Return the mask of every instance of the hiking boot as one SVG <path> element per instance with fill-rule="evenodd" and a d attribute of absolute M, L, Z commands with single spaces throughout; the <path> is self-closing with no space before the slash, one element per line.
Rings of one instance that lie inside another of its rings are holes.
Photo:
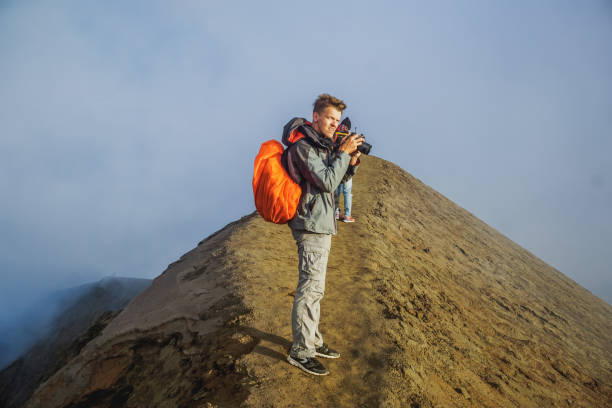
<path fill-rule="evenodd" d="M 310 358 L 306 358 L 302 359 L 289 355 L 286 360 L 291 364 L 299 368 L 308 373 L 315 375 L 321 376 L 328 375 L 329 371 L 314 357 Z"/>
<path fill-rule="evenodd" d="M 342 221 L 346 223 L 351 223 L 355 222 L 355 220 L 352 216 L 348 215 L 349 216 L 345 215 L 342 217 Z"/>
<path fill-rule="evenodd" d="M 315 355 L 321 357 L 326 358 L 335 359 L 340 357 L 340 353 L 328 347 L 328 346 L 325 342 L 321 347 L 317 347 Z"/>

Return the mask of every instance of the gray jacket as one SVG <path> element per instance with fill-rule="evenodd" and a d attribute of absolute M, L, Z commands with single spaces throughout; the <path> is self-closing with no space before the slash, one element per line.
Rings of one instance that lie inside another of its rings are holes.
<path fill-rule="evenodd" d="M 332 140 L 318 134 L 307 120 L 300 118 L 293 118 L 284 127 L 282 141 L 287 147 L 282 158 L 282 164 L 292 179 L 301 186 L 302 192 L 296 214 L 288 223 L 291 229 L 326 234 L 336 234 L 337 226 L 334 214 L 335 210 L 334 193 L 341 182 L 351 177 L 355 172 L 357 166 L 350 166 L 350 154 L 335 149 Z M 300 133 L 304 136 L 296 141 Z"/>

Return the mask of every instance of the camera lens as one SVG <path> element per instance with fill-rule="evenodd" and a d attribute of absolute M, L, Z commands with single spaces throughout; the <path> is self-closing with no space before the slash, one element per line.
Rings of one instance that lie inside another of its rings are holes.
<path fill-rule="evenodd" d="M 372 145 L 364 141 L 362 144 L 357 147 L 358 151 L 360 151 L 362 154 L 369 155 L 369 153 L 372 147 Z"/>

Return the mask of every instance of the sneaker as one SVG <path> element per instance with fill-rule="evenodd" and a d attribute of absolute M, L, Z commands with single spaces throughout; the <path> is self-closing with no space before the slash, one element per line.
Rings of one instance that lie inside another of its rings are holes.
<path fill-rule="evenodd" d="M 314 357 L 310 358 L 306 358 L 302 359 L 289 355 L 286 360 L 291 364 L 299 368 L 308 373 L 321 376 L 328 375 L 329 371 Z"/>
<path fill-rule="evenodd" d="M 351 223 L 355 222 L 355 218 L 349 215 L 345 215 L 342 217 L 342 221 L 346 223 Z"/>
<path fill-rule="evenodd" d="M 335 359 L 340 357 L 340 353 L 328 347 L 328 346 L 325 342 L 321 347 L 317 347 L 315 355 L 321 357 L 326 358 Z"/>

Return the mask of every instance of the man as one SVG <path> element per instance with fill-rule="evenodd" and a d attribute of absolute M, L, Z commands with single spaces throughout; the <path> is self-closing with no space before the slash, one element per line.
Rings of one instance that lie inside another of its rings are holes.
<path fill-rule="evenodd" d="M 337 358 L 341 355 L 326 345 L 318 328 L 320 315 L 320 302 L 324 293 L 326 269 L 331 243 L 331 236 L 336 233 L 337 227 L 334 215 L 335 208 L 334 193 L 345 176 L 351 176 L 359 162 L 360 152 L 356 149 L 364 140 L 355 134 L 349 136 L 340 146 L 338 150 L 333 149 L 335 132 L 346 104 L 339 99 L 327 94 L 321 94 L 314 103 L 312 124 L 301 118 L 294 118 L 285 125 L 283 133 L 283 143 L 288 146 L 282 158 L 283 165 L 293 180 L 300 185 L 302 192 L 296 214 L 289 224 L 298 248 L 299 262 L 299 278 L 292 311 L 292 322 L 293 342 L 288 359 L 290 363 L 307 372 L 316 375 L 329 375 L 328 371 L 315 357 Z"/>
<path fill-rule="evenodd" d="M 352 223 L 356 220 L 351 216 L 352 202 L 352 176 L 355 174 L 346 174 L 336 192 L 336 211 L 335 213 L 336 219 L 348 223 Z M 339 130 L 343 133 L 350 133 L 351 121 L 346 117 L 341 124 Z M 344 194 L 344 212 L 340 213 L 340 196 Z M 342 141 L 339 140 L 335 141 L 335 146 L 339 146 Z"/>

